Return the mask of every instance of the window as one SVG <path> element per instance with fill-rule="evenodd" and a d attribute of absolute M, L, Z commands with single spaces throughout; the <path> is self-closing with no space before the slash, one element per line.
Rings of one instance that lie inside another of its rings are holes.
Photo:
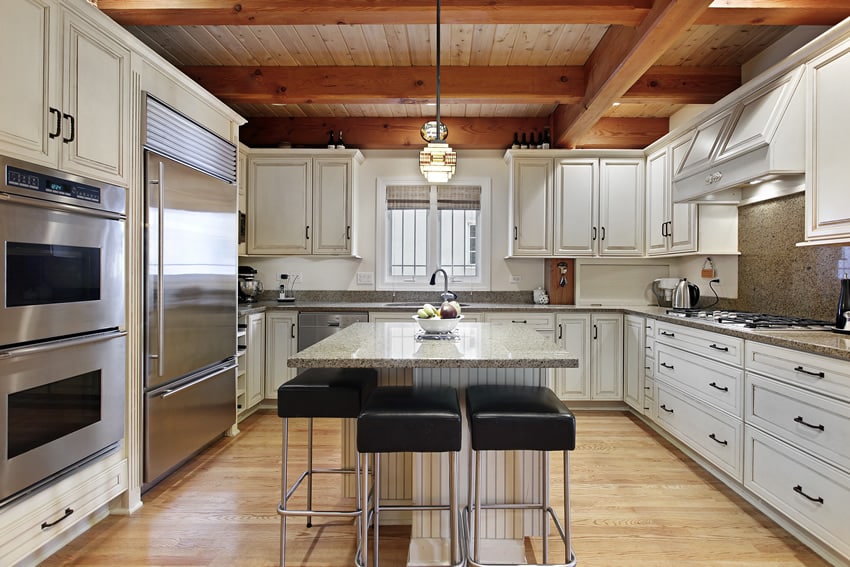
<path fill-rule="evenodd" d="M 489 181 L 460 182 L 444 185 L 433 185 L 400 181 L 379 180 L 377 226 L 378 250 L 379 289 L 424 289 L 435 269 L 443 268 L 456 289 L 481 289 L 489 286 L 489 266 L 486 261 L 485 239 L 479 236 L 487 233 L 489 210 Z"/>

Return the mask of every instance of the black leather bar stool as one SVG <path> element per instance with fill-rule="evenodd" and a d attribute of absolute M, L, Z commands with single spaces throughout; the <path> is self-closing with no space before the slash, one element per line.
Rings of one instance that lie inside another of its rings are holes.
<path fill-rule="evenodd" d="M 450 476 L 449 485 L 450 503 L 446 505 L 393 505 L 382 508 L 397 510 L 448 510 L 450 518 L 450 566 L 463 565 L 459 528 L 460 518 L 457 489 L 458 475 L 457 457 L 461 447 L 462 422 L 457 390 L 451 387 L 380 387 L 373 392 L 360 414 L 357 429 L 357 449 L 361 456 L 361 509 L 368 509 L 368 460 L 371 455 L 374 463 L 372 505 L 372 518 L 374 526 L 374 566 L 378 567 L 379 551 L 380 495 L 380 453 L 413 452 L 448 452 Z M 368 520 L 361 522 L 361 557 L 357 565 L 368 566 L 367 548 Z"/>
<path fill-rule="evenodd" d="M 477 385 L 468 387 L 466 394 L 467 416 L 470 428 L 472 452 L 470 462 L 468 513 L 464 515 L 467 536 L 471 538 L 468 565 L 474 567 L 494 565 L 480 562 L 480 511 L 492 509 L 535 509 L 541 511 L 543 523 L 543 563 L 535 564 L 553 567 L 573 567 L 577 561 L 571 547 L 569 485 L 569 452 L 575 448 L 576 428 L 574 416 L 548 387 L 524 386 Z M 543 455 L 541 502 L 481 505 L 481 451 L 497 451 L 525 450 L 538 451 L 562 451 L 564 459 L 564 521 L 563 526 L 549 502 L 549 460 Z M 548 557 L 549 516 L 553 520 L 565 545 L 565 563 L 549 564 Z M 472 530 L 468 529 L 471 515 Z"/>
<path fill-rule="evenodd" d="M 288 516 L 307 516 L 307 527 L 312 526 L 312 516 L 356 517 L 363 523 L 360 493 L 360 470 L 359 455 L 355 468 L 317 469 L 313 467 L 313 418 L 357 418 L 365 401 L 377 386 L 377 370 L 370 368 L 317 368 L 305 370 L 278 388 L 278 416 L 283 418 L 281 484 L 281 497 L 277 512 L 281 516 L 280 559 L 281 567 L 285 565 L 286 535 L 286 521 Z M 356 474 L 356 508 L 348 510 L 314 510 L 312 502 L 312 485 L 313 475 L 319 473 Z M 308 418 L 308 449 L 306 469 L 289 489 L 287 483 L 288 459 L 288 423 L 290 418 Z M 287 501 L 307 478 L 307 504 L 305 509 L 288 509 Z"/>

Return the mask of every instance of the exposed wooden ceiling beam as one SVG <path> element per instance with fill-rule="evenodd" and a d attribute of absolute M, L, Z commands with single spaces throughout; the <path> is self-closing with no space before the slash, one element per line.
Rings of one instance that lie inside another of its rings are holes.
<path fill-rule="evenodd" d="M 710 4 L 712 0 L 692 0 L 685 2 L 674 0 L 658 0 L 639 27 L 611 26 L 596 47 L 585 65 L 587 72 L 587 89 L 583 103 L 559 107 L 555 114 L 553 137 L 556 147 L 576 147 L 607 110 L 629 90 L 652 65 L 656 59 L 674 44 L 678 36 L 688 28 Z"/>
<path fill-rule="evenodd" d="M 273 104 L 398 104 L 434 102 L 436 70 L 432 67 L 282 67 L 192 66 L 180 68 L 190 77 L 222 100 L 232 103 Z M 584 99 L 586 88 L 583 67 L 514 66 L 508 67 L 441 67 L 441 102 L 448 104 L 576 104 Z M 651 68 L 617 100 L 632 103 L 703 104 L 713 103 L 740 86 L 740 72 L 738 67 L 675 67 L 660 66 Z"/>
<path fill-rule="evenodd" d="M 419 151 L 425 144 L 418 132 L 424 120 L 419 118 L 253 118 L 240 128 L 240 141 L 251 147 L 275 147 L 286 141 L 294 147 L 324 147 L 330 130 L 337 132 L 342 129 L 348 147 L 363 149 L 409 149 Z M 443 118 L 449 129 L 448 141 L 454 149 L 507 149 L 511 144 L 514 132 L 540 132 L 550 123 L 547 118 L 456 118 Z M 589 148 L 644 148 L 668 132 L 668 120 L 655 118 L 603 118 L 588 139 Z"/>
<path fill-rule="evenodd" d="M 348 24 L 379 25 L 433 24 L 435 6 L 433 0 L 344 0 L 215 0 L 98 0 L 99 8 L 122 25 L 340 25 Z M 453 0 L 441 7 L 441 21 L 445 24 L 609 24 L 635 27 L 641 23 L 653 6 L 652 0 Z M 703 25 L 833 25 L 850 15 L 850 6 L 846 0 L 716 0 L 694 23 Z"/>

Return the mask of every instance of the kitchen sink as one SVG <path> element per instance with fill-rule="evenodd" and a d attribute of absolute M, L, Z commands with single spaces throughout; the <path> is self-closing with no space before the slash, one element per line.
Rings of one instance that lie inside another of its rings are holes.
<path fill-rule="evenodd" d="M 424 301 L 418 302 L 409 301 L 407 302 L 395 302 L 385 303 L 384 306 L 389 307 L 423 307 L 424 303 L 428 303 L 428 301 Z M 440 299 L 434 302 L 430 302 L 435 306 L 439 306 L 441 303 Z M 460 306 L 463 307 L 469 306 L 469 303 L 459 303 Z"/>

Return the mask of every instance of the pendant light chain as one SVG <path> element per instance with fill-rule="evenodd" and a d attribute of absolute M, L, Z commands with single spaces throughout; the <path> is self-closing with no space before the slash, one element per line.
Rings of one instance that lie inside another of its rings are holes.
<path fill-rule="evenodd" d="M 441 0 L 436 0 L 437 9 L 436 7 L 436 112 L 437 134 L 437 141 L 441 141 L 440 101 L 441 75 L 441 36 L 440 13 Z"/>

